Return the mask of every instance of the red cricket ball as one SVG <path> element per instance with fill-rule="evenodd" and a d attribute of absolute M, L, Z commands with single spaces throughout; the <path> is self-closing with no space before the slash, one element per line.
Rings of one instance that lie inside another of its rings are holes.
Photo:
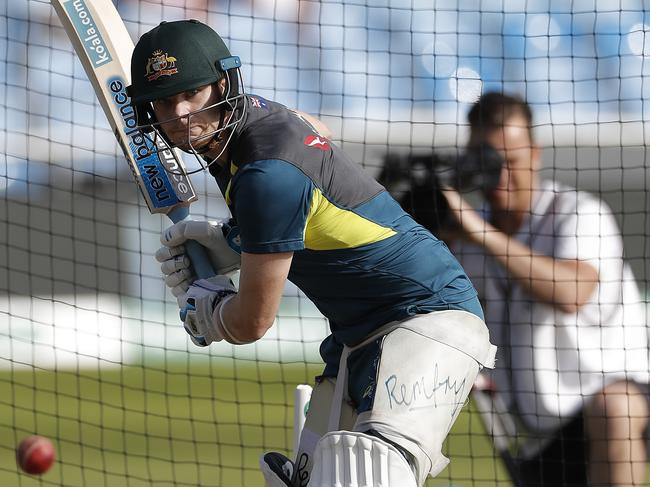
<path fill-rule="evenodd" d="M 25 472 L 31 474 L 43 474 L 51 467 L 55 459 L 55 449 L 51 441 L 45 437 L 36 435 L 32 435 L 22 440 L 16 451 L 16 458 L 18 466 Z"/>

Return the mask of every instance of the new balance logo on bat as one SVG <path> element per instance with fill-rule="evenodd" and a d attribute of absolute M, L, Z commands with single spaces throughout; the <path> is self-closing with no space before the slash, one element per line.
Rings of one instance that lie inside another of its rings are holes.
<path fill-rule="evenodd" d="M 181 201 L 192 201 L 194 193 L 186 177 L 179 173 L 182 169 L 170 150 L 166 149 L 158 152 L 152 152 L 152 142 L 143 136 L 137 126 L 135 115 L 128 96 L 125 83 L 122 79 L 115 77 L 109 80 L 108 86 L 112 94 L 112 98 L 118 110 L 123 121 L 123 130 L 129 141 L 129 148 L 122 148 L 132 154 L 142 177 L 134 172 L 135 180 L 145 185 L 145 189 L 155 207 L 160 208 L 167 207 Z M 118 136 L 119 141 L 123 140 Z"/>

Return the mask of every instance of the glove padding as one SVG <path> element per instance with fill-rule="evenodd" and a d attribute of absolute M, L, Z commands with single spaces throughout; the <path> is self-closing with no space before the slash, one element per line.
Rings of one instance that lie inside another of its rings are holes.
<path fill-rule="evenodd" d="M 241 257 L 229 244 L 224 234 L 232 229 L 225 220 L 213 222 L 188 220 L 179 222 L 166 229 L 162 234 L 160 240 L 163 245 L 155 254 L 156 260 L 161 263 L 161 270 L 165 277 L 165 282 L 177 299 L 187 291 L 189 287 L 196 278 L 192 268 L 192 263 L 186 252 L 184 244 L 187 240 L 195 240 L 206 248 L 208 257 L 212 264 L 214 271 L 219 275 L 231 273 L 239 269 Z"/>
<path fill-rule="evenodd" d="M 265 487 L 289 487 L 293 486 L 292 480 L 295 468 L 294 463 L 281 453 L 275 452 L 268 452 L 263 454 L 260 458 L 259 464 L 265 480 Z"/>
<path fill-rule="evenodd" d="M 177 297 L 180 309 L 180 316 L 186 331 L 190 336 L 194 344 L 204 347 L 215 341 L 221 341 L 225 339 L 232 342 L 233 338 L 224 325 L 222 314 L 223 305 L 235 295 L 237 291 L 231 280 L 227 276 L 219 275 L 206 279 L 197 280 L 188 288 L 187 292 Z"/>

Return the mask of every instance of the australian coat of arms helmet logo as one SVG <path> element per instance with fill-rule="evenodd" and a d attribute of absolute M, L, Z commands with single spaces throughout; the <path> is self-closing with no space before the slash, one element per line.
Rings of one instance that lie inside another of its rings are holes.
<path fill-rule="evenodd" d="M 148 81 L 153 81 L 162 76 L 170 76 L 176 74 L 178 71 L 176 64 L 177 59 L 167 53 L 165 53 L 161 50 L 155 50 L 147 60 L 146 69 L 146 73 L 145 75 Z"/>

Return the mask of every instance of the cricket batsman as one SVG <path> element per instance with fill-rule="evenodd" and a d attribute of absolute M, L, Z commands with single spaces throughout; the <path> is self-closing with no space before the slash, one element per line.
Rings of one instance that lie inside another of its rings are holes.
<path fill-rule="evenodd" d="M 220 36 L 205 24 L 192 20 L 162 23 L 141 37 L 133 51 L 129 92 L 143 134 L 152 137 L 157 127 L 167 145 L 194 155 L 198 163 L 214 177 L 233 216 L 225 222 L 179 222 L 162 233 L 162 247 L 156 254 L 167 284 L 177 299 L 185 330 L 196 345 L 205 346 L 224 340 L 233 344 L 247 344 L 261 339 L 274 322 L 287 278 L 301 289 L 329 321 L 331 333 L 319 348 L 326 367 L 317 378 L 297 457 L 293 462 L 278 453 L 265 453 L 260 462 L 267 486 L 423 486 L 428 475 L 436 476 L 450 461 L 440 452 L 444 440 L 459 414 L 479 369 L 494 366 L 494 351 L 474 287 L 446 245 L 413 220 L 379 184 L 330 140 L 328 129 L 315 118 L 243 91 L 239 57 L 232 56 Z M 198 281 L 183 245 L 190 238 L 205 246 L 218 275 Z M 241 266 L 238 290 L 224 273 Z"/>

